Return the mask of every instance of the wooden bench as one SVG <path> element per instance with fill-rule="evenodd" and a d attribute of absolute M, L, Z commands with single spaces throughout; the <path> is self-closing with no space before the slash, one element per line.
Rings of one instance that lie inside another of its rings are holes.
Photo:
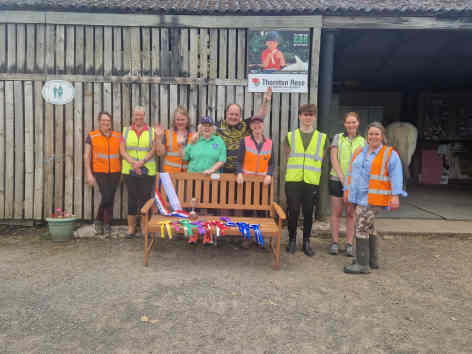
<path fill-rule="evenodd" d="M 263 176 L 245 176 L 244 184 L 237 184 L 235 174 L 223 174 L 208 176 L 198 173 L 173 173 L 171 177 L 182 207 L 189 211 L 192 206 L 192 198 L 197 199 L 197 208 L 206 208 L 210 214 L 216 210 L 227 210 L 260 211 L 265 212 L 266 217 L 248 217 L 230 216 L 231 221 L 253 224 L 259 224 L 266 244 L 268 244 L 273 254 L 274 264 L 274 269 L 279 269 L 281 235 L 282 231 L 282 224 L 286 217 L 285 213 L 279 205 L 273 201 L 273 186 L 263 186 Z M 147 266 L 151 250 L 156 245 L 161 229 L 161 222 L 178 220 L 178 218 L 161 215 L 157 215 L 157 210 L 154 199 L 150 199 L 142 208 L 145 242 L 144 266 Z M 225 231 L 225 236 L 242 236 L 238 228 L 231 228 Z M 200 221 L 207 221 L 220 220 L 220 216 L 208 215 L 198 217 Z M 167 203 L 166 194 L 160 185 L 160 194 Z M 159 174 L 157 174 L 155 183 L 159 183 Z M 175 228 L 171 230 L 176 233 Z"/>

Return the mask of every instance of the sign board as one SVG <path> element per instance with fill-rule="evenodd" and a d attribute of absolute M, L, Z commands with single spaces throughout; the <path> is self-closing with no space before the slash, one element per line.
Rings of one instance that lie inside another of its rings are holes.
<path fill-rule="evenodd" d="M 69 103 L 73 100 L 74 96 L 74 87 L 70 82 L 62 80 L 50 80 L 45 83 L 42 89 L 42 95 L 45 101 L 52 104 L 56 104 L 60 105 Z"/>
<path fill-rule="evenodd" d="M 293 92 L 304 93 L 308 92 L 308 74 L 310 47 L 310 35 L 309 31 L 279 30 L 260 30 L 248 32 L 248 92 L 265 92 L 270 85 L 274 92 Z"/>

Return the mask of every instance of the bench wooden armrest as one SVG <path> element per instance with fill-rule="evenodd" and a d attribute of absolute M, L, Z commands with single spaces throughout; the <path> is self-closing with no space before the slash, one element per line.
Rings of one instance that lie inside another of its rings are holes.
<path fill-rule="evenodd" d="M 141 214 L 146 215 L 148 215 L 149 211 L 152 207 L 153 206 L 155 201 L 154 198 L 152 198 L 148 200 L 142 208 L 141 210 Z"/>
<path fill-rule="evenodd" d="M 277 215 L 280 221 L 282 221 L 286 219 L 286 215 L 282 208 L 275 202 L 272 202 L 271 207 L 274 215 Z"/>

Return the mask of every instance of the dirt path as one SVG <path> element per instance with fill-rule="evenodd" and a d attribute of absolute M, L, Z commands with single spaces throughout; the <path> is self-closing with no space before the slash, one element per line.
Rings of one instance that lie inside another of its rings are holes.
<path fill-rule="evenodd" d="M 152 253 L 149 269 L 142 266 L 142 240 L 82 240 L 64 244 L 56 244 L 40 238 L 37 232 L 25 231 L 0 237 L 0 353 L 250 353 L 470 353 L 472 346 L 472 285 L 470 273 L 472 268 L 472 240 L 456 238 L 394 238 L 380 241 L 381 269 L 367 276 L 350 276 L 343 274 L 342 267 L 351 260 L 341 255 L 335 257 L 327 254 L 328 240 L 314 240 L 316 255 L 311 259 L 298 252 L 294 256 L 282 255 L 280 272 L 272 271 L 270 253 L 259 249 L 241 250 L 236 242 L 226 242 L 220 249 L 188 246 L 184 241 L 165 241 Z"/>

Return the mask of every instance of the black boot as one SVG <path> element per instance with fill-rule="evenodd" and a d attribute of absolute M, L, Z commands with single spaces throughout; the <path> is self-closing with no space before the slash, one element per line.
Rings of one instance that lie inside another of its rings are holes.
<path fill-rule="evenodd" d="M 303 248 L 304 254 L 310 257 L 311 257 L 314 255 L 314 251 L 311 249 L 310 244 L 310 238 L 309 236 L 305 237 L 304 235 L 303 242 Z"/>
<path fill-rule="evenodd" d="M 289 242 L 286 249 L 288 253 L 294 254 L 296 251 L 296 235 L 292 236 L 290 234 L 289 238 Z"/>
<path fill-rule="evenodd" d="M 370 260 L 369 263 L 371 268 L 373 269 L 377 269 L 379 268 L 378 263 L 378 257 L 377 248 L 376 235 L 371 235 L 370 234 L 369 239 Z"/>
<path fill-rule="evenodd" d="M 369 267 L 369 255 L 370 251 L 369 246 L 369 239 L 365 238 L 356 238 L 356 263 L 344 267 L 344 272 L 350 274 L 366 274 L 370 272 Z"/>

